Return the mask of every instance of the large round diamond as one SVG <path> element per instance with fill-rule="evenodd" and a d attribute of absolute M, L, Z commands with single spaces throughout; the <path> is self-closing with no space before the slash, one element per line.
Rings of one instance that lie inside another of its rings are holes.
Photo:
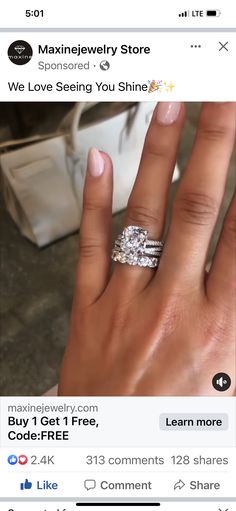
<path fill-rule="evenodd" d="M 121 250 L 125 252 L 128 255 L 142 255 L 144 251 L 146 245 L 147 237 L 148 232 L 145 230 L 139 227 L 135 226 L 130 226 L 126 228 L 125 228 L 122 234 L 120 245 Z"/>

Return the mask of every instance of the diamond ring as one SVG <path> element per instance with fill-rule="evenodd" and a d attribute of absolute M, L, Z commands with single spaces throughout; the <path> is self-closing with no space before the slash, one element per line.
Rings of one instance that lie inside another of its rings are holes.
<path fill-rule="evenodd" d="M 148 231 L 137 226 L 129 226 L 124 229 L 121 235 L 117 237 L 111 256 L 113 260 L 124 264 L 135 265 L 142 267 L 158 268 L 158 266 L 162 251 L 164 245 L 162 241 L 152 240 L 148 240 Z"/>

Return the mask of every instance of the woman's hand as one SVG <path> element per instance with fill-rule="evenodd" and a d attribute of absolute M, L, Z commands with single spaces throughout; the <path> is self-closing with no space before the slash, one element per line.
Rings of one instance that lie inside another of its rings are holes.
<path fill-rule="evenodd" d="M 232 395 L 235 387 L 236 303 L 236 196 L 229 208 L 209 274 L 204 273 L 208 249 L 223 197 L 228 168 L 235 137 L 236 113 L 235 103 L 207 103 L 202 108 L 194 146 L 185 172 L 181 180 L 173 206 L 172 219 L 158 270 L 143 268 L 117 263 L 111 276 L 112 164 L 108 156 L 94 149 L 90 151 L 84 194 L 84 206 L 80 237 L 80 252 L 69 338 L 62 366 L 59 388 L 59 395 L 218 395 L 212 384 L 212 378 L 216 373 L 223 372 L 230 374 L 232 385 L 223 395 Z M 184 119 L 184 105 L 177 103 L 161 103 L 156 108 L 147 134 L 137 178 L 129 200 L 125 225 L 137 225 L 149 230 L 148 238 L 161 240 L 164 226 L 168 191 L 171 181 Z"/>

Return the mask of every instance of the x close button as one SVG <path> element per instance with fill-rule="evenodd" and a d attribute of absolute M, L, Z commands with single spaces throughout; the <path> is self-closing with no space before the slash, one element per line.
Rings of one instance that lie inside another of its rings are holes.
<path fill-rule="evenodd" d="M 224 43 L 223 43 L 219 41 L 219 44 L 220 46 L 218 51 L 220 51 L 224 50 L 228 52 L 229 51 L 228 47 L 229 41 L 228 41 Z"/>

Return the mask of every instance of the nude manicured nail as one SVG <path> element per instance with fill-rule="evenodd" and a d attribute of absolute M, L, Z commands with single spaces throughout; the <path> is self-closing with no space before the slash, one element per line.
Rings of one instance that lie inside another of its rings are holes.
<path fill-rule="evenodd" d="M 170 125 L 174 123 L 177 119 L 179 115 L 181 107 L 181 103 L 179 102 L 160 102 L 157 106 L 156 116 L 157 120 L 158 123 L 162 125 Z"/>
<path fill-rule="evenodd" d="M 97 177 L 101 176 L 104 170 L 105 164 L 104 160 L 101 155 L 99 151 L 95 148 L 91 148 L 89 151 L 88 158 L 88 171 L 93 177 Z"/>

